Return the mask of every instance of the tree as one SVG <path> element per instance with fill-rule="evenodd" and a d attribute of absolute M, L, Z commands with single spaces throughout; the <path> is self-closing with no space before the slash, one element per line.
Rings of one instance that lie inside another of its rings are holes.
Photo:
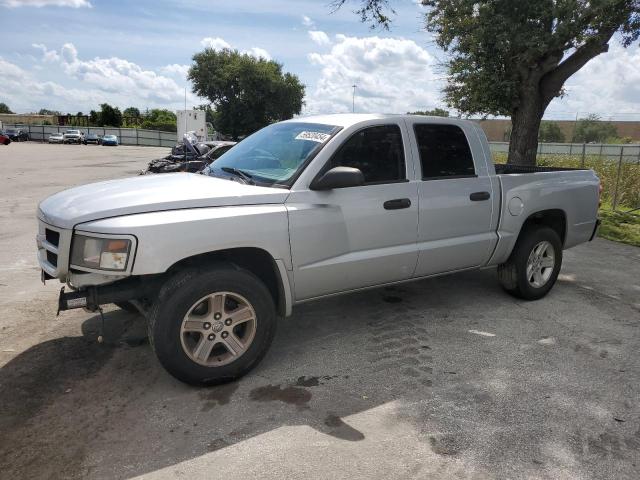
<path fill-rule="evenodd" d="M 91 110 L 89 114 L 89 123 L 91 126 L 95 126 L 99 124 L 100 119 L 99 117 L 99 113 L 94 110 Z"/>
<path fill-rule="evenodd" d="M 538 141 L 545 143 L 561 143 L 565 142 L 565 136 L 557 122 L 547 121 L 542 121 L 539 129 L 538 136 Z"/>
<path fill-rule="evenodd" d="M 118 107 L 113 107 L 106 103 L 100 104 L 101 110 L 98 114 L 98 122 L 100 126 L 120 127 L 122 124 L 122 114 Z"/>
<path fill-rule="evenodd" d="M 576 124 L 574 136 L 574 141 L 582 143 L 606 143 L 604 142 L 616 143 L 617 135 L 617 128 L 611 123 L 602 121 L 598 115 L 590 114 L 587 118 L 579 120 Z"/>
<path fill-rule="evenodd" d="M 547 0 L 525 1 L 501 0 L 422 0 L 422 5 L 428 8 L 425 18 L 426 30 L 434 34 L 435 43 L 450 55 L 447 62 L 448 78 L 444 93 L 448 104 L 462 113 L 473 114 L 511 116 L 512 128 L 508 161 L 516 164 L 535 165 L 537 145 L 537 135 L 543 114 L 553 98 L 564 95 L 563 87 L 566 81 L 592 59 L 608 50 L 610 41 L 615 33 L 625 48 L 636 42 L 640 35 L 640 2 L 636 0 Z M 363 20 L 388 27 L 390 19 L 384 12 L 389 9 L 389 0 L 357 0 L 361 7 L 357 12 Z M 348 0 L 338 0 L 334 5 L 342 6 Z"/>
<path fill-rule="evenodd" d="M 57 116 L 61 115 L 61 112 L 53 110 L 43 108 L 38 111 L 38 115 L 42 115 Z"/>
<path fill-rule="evenodd" d="M 449 111 L 439 108 L 434 108 L 436 109 L 423 111 L 408 112 L 408 114 L 417 115 L 434 116 L 445 117 L 449 117 Z"/>
<path fill-rule="evenodd" d="M 13 114 L 14 112 L 10 110 L 10 109 L 7 104 L 0 102 L 0 114 Z"/>
<path fill-rule="evenodd" d="M 302 107 L 305 87 L 300 82 L 297 76 L 282 71 L 282 65 L 274 61 L 242 54 L 236 50 L 225 49 L 218 51 L 208 48 L 192 57 L 194 62 L 189 71 L 187 78 L 193 82 L 193 91 L 198 95 L 206 98 L 213 104 L 215 111 L 213 118 L 216 130 L 229 134 L 236 139 L 240 136 L 249 134 L 271 123 L 291 118 L 300 112 Z"/>
<path fill-rule="evenodd" d="M 152 110 L 145 112 L 144 118 L 142 122 L 142 128 L 146 129 L 168 131 L 177 131 L 177 119 L 176 114 L 169 110 L 163 109 L 152 109 Z"/>
<path fill-rule="evenodd" d="M 132 117 L 136 118 L 141 116 L 140 111 L 138 108 L 134 107 L 127 107 L 123 112 L 123 116 L 126 117 Z"/>

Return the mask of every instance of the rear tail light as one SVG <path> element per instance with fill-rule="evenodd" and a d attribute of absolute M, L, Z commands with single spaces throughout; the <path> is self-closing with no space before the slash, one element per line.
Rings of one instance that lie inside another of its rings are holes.
<path fill-rule="evenodd" d="M 598 189 L 598 196 L 599 204 L 598 202 L 599 207 L 601 206 L 602 202 L 601 198 L 602 198 L 603 189 L 604 189 L 602 181 L 600 181 Z"/>

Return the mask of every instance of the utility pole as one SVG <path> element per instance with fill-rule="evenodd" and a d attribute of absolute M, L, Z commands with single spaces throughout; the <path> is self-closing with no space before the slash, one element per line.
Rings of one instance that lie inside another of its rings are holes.
<path fill-rule="evenodd" d="M 352 113 L 355 113 L 355 96 L 357 85 L 355 84 L 353 85 L 352 86 L 353 90 L 352 99 Z"/>
<path fill-rule="evenodd" d="M 185 85 L 184 94 L 184 118 L 185 130 L 184 132 L 186 135 L 187 131 L 187 88 Z M 186 149 L 185 151 L 185 160 L 186 158 Z"/>

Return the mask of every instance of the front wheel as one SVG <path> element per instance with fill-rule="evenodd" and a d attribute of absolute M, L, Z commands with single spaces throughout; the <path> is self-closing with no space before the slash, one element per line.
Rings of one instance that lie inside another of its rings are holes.
<path fill-rule="evenodd" d="M 551 290 L 557 279 L 562 263 L 562 243 L 556 231 L 548 227 L 534 225 L 527 228 L 521 235 L 509 259 L 498 267 L 498 277 L 504 289 L 509 293 L 516 297 L 528 300 L 534 300 L 542 298 Z"/>
<path fill-rule="evenodd" d="M 231 381 L 244 375 L 257 365 L 265 354 L 273 338 L 277 324 L 274 301 L 268 289 L 258 278 L 248 271 L 225 265 L 219 265 L 206 270 L 191 269 L 178 273 L 162 287 L 149 315 L 149 338 L 157 357 L 166 370 L 176 378 L 186 383 L 200 385 L 212 385 Z"/>

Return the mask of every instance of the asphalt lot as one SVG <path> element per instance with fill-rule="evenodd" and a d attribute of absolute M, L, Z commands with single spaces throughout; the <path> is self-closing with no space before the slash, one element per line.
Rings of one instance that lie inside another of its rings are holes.
<path fill-rule="evenodd" d="M 100 318 L 81 309 L 56 315 L 57 283 L 40 284 L 35 252 L 35 211 L 39 199 L 72 185 L 136 174 L 149 160 L 165 154 L 165 148 L 16 144 L 0 148 L 0 463 L 0 478 L 279 478 L 474 478 L 532 478 L 601 479 L 640 478 L 640 249 L 601 240 L 567 251 L 560 280 L 547 298 L 528 304 L 503 294 L 491 270 L 454 275 L 297 306 L 292 317 L 282 320 L 271 350 L 257 369 L 237 383 L 206 389 L 188 387 L 168 376 L 156 361 L 144 336 L 144 320 L 114 308 L 107 311 L 106 345 L 95 342 Z"/>

